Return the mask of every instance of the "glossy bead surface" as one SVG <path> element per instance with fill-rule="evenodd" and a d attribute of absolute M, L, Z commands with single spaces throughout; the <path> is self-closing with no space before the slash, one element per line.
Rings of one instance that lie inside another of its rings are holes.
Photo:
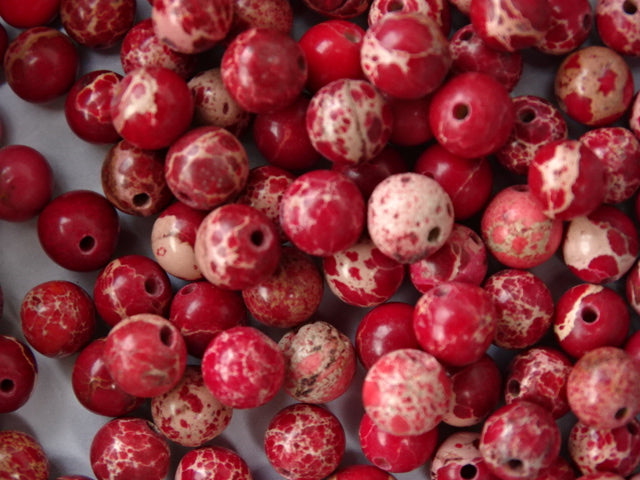
<path fill-rule="evenodd" d="M 180 332 L 171 322 L 157 315 L 144 313 L 132 316 L 118 322 L 110 331 L 108 335 L 103 356 L 105 364 L 115 383 L 124 391 L 135 396 L 149 398 L 165 393 L 173 388 L 182 377 L 186 364 L 186 347 Z"/>
<path fill-rule="evenodd" d="M 144 478 L 150 480 L 164 479 L 170 468 L 170 451 L 168 442 L 155 428 L 151 422 L 141 418 L 122 417 L 111 420 L 97 430 L 91 443 L 90 452 L 90 463 L 97 480 L 122 480 L 134 478 Z"/>
<path fill-rule="evenodd" d="M 367 17 L 367 22 L 370 26 L 375 24 L 385 15 L 389 13 L 400 12 L 408 13 L 412 12 L 425 15 L 434 20 L 440 28 L 444 35 L 448 35 L 451 27 L 451 10 L 448 2 L 443 0 L 409 0 L 401 3 L 397 3 L 393 0 L 372 0 Z"/>
<path fill-rule="evenodd" d="M 550 219 L 544 213 L 541 206 L 530 191 L 527 185 L 512 185 L 505 188 L 497 193 L 489 202 L 483 213 L 481 221 L 481 234 L 486 246 L 491 254 L 495 256 L 497 260 L 507 267 L 525 269 L 534 267 L 543 263 L 552 257 L 562 242 L 563 228 L 562 221 L 558 219 Z"/>
<path fill-rule="evenodd" d="M 327 409 L 317 405 L 301 403 L 295 403 L 280 410 L 272 417 L 267 427 L 264 437 L 264 447 L 267 459 L 276 472 L 289 480 L 303 479 L 310 480 L 319 480 L 324 478 L 336 469 L 344 456 L 346 443 L 344 430 L 337 417 Z"/>
<path fill-rule="evenodd" d="M 549 27 L 546 31 L 543 38 L 534 45 L 535 48 L 545 53 L 553 55 L 565 55 L 581 46 L 588 38 L 593 29 L 594 23 L 594 14 L 592 4 L 589 0 L 568 0 L 561 2 L 549 2 L 550 10 L 550 23 Z"/>
<path fill-rule="evenodd" d="M 219 401 L 205 385 L 200 367 L 191 365 L 186 367 L 183 377 L 174 388 L 165 393 L 154 397 L 151 401 L 151 414 L 155 425 L 168 439 L 183 446 L 190 447 L 198 447 L 220 435 L 226 428 L 231 420 L 233 409 Z"/>
<path fill-rule="evenodd" d="M 370 196 L 367 208 L 367 228 L 376 247 L 384 254 L 401 263 L 412 263 L 426 257 L 442 247 L 450 235 L 454 222 L 453 206 L 449 196 L 436 180 L 418 173 L 408 172 L 391 175 L 377 185 Z"/>
<path fill-rule="evenodd" d="M 22 330 L 26 339 L 35 350 L 48 357 L 65 357 L 78 352 L 91 340 L 96 328 L 96 310 L 89 294 L 81 287 L 74 283 L 64 280 L 52 280 L 34 286 L 24 295 L 20 308 L 20 315 Z"/>
<path fill-rule="evenodd" d="M 66 32 L 74 41 L 83 46 L 94 49 L 106 49 L 117 44 L 134 24 L 136 12 L 136 0 L 60 0 L 60 20 Z"/>
<path fill-rule="evenodd" d="M 230 203 L 216 208 L 205 217 L 198 228 L 194 248 L 196 262 L 205 279 L 219 287 L 238 290 L 250 287 L 266 279 L 274 273 L 278 265 L 281 254 L 281 248 L 276 228 L 265 214 L 250 206 Z"/>
<path fill-rule="evenodd" d="M 329 480 L 395 480 L 395 477 L 389 473 L 372 465 L 362 464 L 354 464 L 340 469 L 326 479 Z"/>
<path fill-rule="evenodd" d="M 38 374 L 38 368 L 37 361 L 30 347 L 17 338 L 9 335 L 0 335 L 0 413 L 8 413 L 17 410 L 29 400 L 34 389 Z"/>
<path fill-rule="evenodd" d="M 0 15 L 5 22 L 14 27 L 22 29 L 39 26 L 46 25 L 53 21 L 59 12 L 60 0 L 36 0 L 27 5 L 19 0 L 8 0 L 0 5 Z"/>
<path fill-rule="evenodd" d="M 362 389 L 362 400 L 365 411 L 381 430 L 396 435 L 420 435 L 436 427 L 448 410 L 452 399 L 452 383 L 444 368 L 432 354 L 416 349 L 399 349 L 384 354 L 367 370 Z"/>
<path fill-rule="evenodd" d="M 205 126 L 190 130 L 171 145 L 167 153 L 164 168 L 167 185 L 179 201 L 196 209 L 208 211 L 228 201 L 240 193 L 246 185 L 249 172 L 249 162 L 246 150 L 238 138 L 222 127 Z"/>
<path fill-rule="evenodd" d="M 99 273 L 94 283 L 93 296 L 97 312 L 104 321 L 111 326 L 132 315 L 143 313 L 149 313 L 165 316 L 169 313 L 169 307 L 173 293 L 169 277 L 157 262 L 143 255 L 132 254 L 119 257 L 109 262 Z"/>
<path fill-rule="evenodd" d="M 424 97 L 416 99 L 407 99 L 386 97 L 392 109 L 393 121 L 391 135 L 389 139 L 390 143 L 400 146 L 415 146 L 423 144 L 434 138 L 429 122 L 429 117 L 430 95 Z"/>
<path fill-rule="evenodd" d="M 637 4 L 632 1 L 616 0 L 598 0 L 595 5 L 595 22 L 598 33 L 601 40 L 606 46 L 623 55 L 635 56 L 640 55 L 640 35 L 637 29 L 637 24 L 640 17 Z"/>
<path fill-rule="evenodd" d="M 633 80 L 631 71 L 624 58 L 611 49 L 603 46 L 593 45 L 575 51 L 566 56 L 556 72 L 554 83 L 554 90 L 559 106 L 568 116 L 581 123 L 588 126 L 599 126 L 609 124 L 622 117 L 627 109 L 631 104 L 633 97 Z"/>
<path fill-rule="evenodd" d="M 243 31 L 252 28 L 268 28 L 276 30 L 286 34 L 290 34 L 293 27 L 294 17 L 294 9 L 288 0 L 234 0 L 233 5 L 234 11 L 232 24 L 227 36 L 227 40 L 236 36 Z"/>
<path fill-rule="evenodd" d="M 451 434 L 444 439 L 435 452 L 430 468 L 431 480 L 461 480 L 465 479 L 484 480 L 494 480 L 497 478 L 489 470 L 478 448 L 480 436 L 479 432 L 464 431 L 460 431 Z"/>
<path fill-rule="evenodd" d="M 175 480 L 203 480 L 208 477 L 211 478 L 225 478 L 229 480 L 252 480 L 252 476 L 245 460 L 233 451 L 227 448 L 219 446 L 207 446 L 189 451 L 181 458 L 176 470 Z"/>
<path fill-rule="evenodd" d="M 0 470 L 6 478 L 13 480 L 48 480 L 50 471 L 50 463 L 42 446 L 37 439 L 31 435 L 21 431 L 7 429 L 0 432 Z"/>
<path fill-rule="evenodd" d="M 202 371 L 205 385 L 222 403 L 233 408 L 243 409 L 259 407 L 269 402 L 278 392 L 282 386 L 285 376 L 285 359 L 276 342 L 255 327 L 247 326 L 237 326 L 225 330 L 216 335 L 207 347 L 202 358 Z"/>
<path fill-rule="evenodd" d="M 302 326 L 297 330 L 286 333 L 281 339 L 278 344 L 284 356 L 285 364 L 284 390 L 292 397 L 300 402 L 319 404 L 330 402 L 344 394 L 349 387 L 356 371 L 356 357 L 355 350 L 349 338 L 332 325 L 323 321 L 316 321 Z"/>
<path fill-rule="evenodd" d="M 312 145 L 322 156 L 334 162 L 357 164 L 370 160 L 382 151 L 391 135 L 393 120 L 391 107 L 386 99 L 375 87 L 365 80 L 337 79 L 324 86 L 313 95 L 306 116 L 306 127 Z"/>

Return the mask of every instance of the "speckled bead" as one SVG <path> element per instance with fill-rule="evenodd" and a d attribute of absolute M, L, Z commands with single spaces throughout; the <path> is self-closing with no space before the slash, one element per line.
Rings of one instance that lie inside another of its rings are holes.
<path fill-rule="evenodd" d="M 343 468 L 341 468 L 333 474 L 326 479 L 328 480 L 396 480 L 393 475 L 373 465 L 363 464 L 354 464 Z"/>
<path fill-rule="evenodd" d="M 575 51 L 566 56 L 556 71 L 554 83 L 555 96 L 561 109 L 570 117 L 586 126 L 601 126 L 609 124 L 621 118 L 633 101 L 634 87 L 632 73 L 630 68 L 623 57 L 608 47 L 593 45 Z"/>
<path fill-rule="evenodd" d="M 562 246 L 564 262 L 577 277 L 586 282 L 601 284 L 617 280 L 627 273 L 632 267 L 638 254 L 639 243 L 638 234 L 630 217 L 613 206 L 603 205 L 588 215 L 575 218 L 567 226 Z"/>
<path fill-rule="evenodd" d="M 452 385 L 445 369 L 432 354 L 416 349 L 398 349 L 381 356 L 368 370 L 363 383 L 362 392 L 362 399 L 365 411 L 381 430 L 397 435 L 419 435 L 436 427 L 440 422 L 447 411 L 452 400 Z"/>
<path fill-rule="evenodd" d="M 595 19 L 597 31 L 602 42 L 608 47 L 623 55 L 636 56 L 640 55 L 640 32 L 637 27 L 640 17 L 640 12 L 637 5 L 634 1 L 616 0 L 597 0 L 595 7 Z"/>
<path fill-rule="evenodd" d="M 106 49 L 117 44 L 134 24 L 136 13 L 136 0 L 95 0 L 88 2 L 81 0 L 60 0 L 59 18 L 65 31 L 74 41 L 83 46 L 95 49 Z"/>
<path fill-rule="evenodd" d="M 450 68 L 452 60 L 447 39 L 434 19 L 416 12 L 395 12 L 381 18 L 365 32 L 361 49 L 361 67 L 367 79 L 381 91 L 394 98 L 418 99 L 435 91 L 444 80 Z"/>
<path fill-rule="evenodd" d="M 192 480 L 210 478 L 212 479 L 223 478 L 227 480 L 253 480 L 253 477 L 245 460 L 232 450 L 219 446 L 207 446 L 189 451 L 179 460 L 175 475 L 175 480 Z"/>
<path fill-rule="evenodd" d="M 496 478 L 490 472 L 478 448 L 480 433 L 468 431 L 459 431 L 449 435 L 438 447 L 433 457 L 430 467 L 430 478 L 433 480 L 461 480 L 470 478 L 476 480 L 495 480 Z"/>
<path fill-rule="evenodd" d="M 585 475 L 603 471 L 615 473 L 625 477 L 631 475 L 640 462 L 640 422 L 636 419 L 632 419 L 628 424 L 612 429 L 600 429 L 590 426 L 579 421 L 570 429 L 567 445 L 570 457 L 577 466 L 581 473 Z"/>
<path fill-rule="evenodd" d="M 196 262 L 204 278 L 219 287 L 240 290 L 254 285 L 266 279 L 275 272 L 279 262 L 281 250 L 278 234 L 275 227 L 265 214 L 250 206 L 230 203 L 216 208 L 205 217 L 198 228 L 194 248 Z"/>
<path fill-rule="evenodd" d="M 372 192 L 368 205 L 367 224 L 371 238 L 381 252 L 401 263 L 413 263 L 428 256 L 444 245 L 454 226 L 454 212 L 450 197 L 434 179 L 418 173 L 408 172 L 391 175 L 379 183 Z"/>
<path fill-rule="evenodd" d="M 350 247 L 334 254 L 323 258 L 323 265 L 324 277 L 331 291 L 344 302 L 351 305 L 362 307 L 369 307 L 378 305 L 390 299 L 396 292 L 402 283 L 405 275 L 405 266 L 382 253 L 369 238 L 365 237 Z"/>
<path fill-rule="evenodd" d="M 267 459 L 277 473 L 289 480 L 321 480 L 333 472 L 339 465 L 345 453 L 346 441 L 344 430 L 338 418 L 326 408 L 317 405 L 301 403 L 296 403 L 281 409 L 273 416 L 268 425 L 264 437 L 264 447 Z"/>
<path fill-rule="evenodd" d="M 162 434 L 172 441 L 186 447 L 198 447 L 221 434 L 226 428 L 231 420 L 233 411 L 231 407 L 225 405 L 213 395 L 204 382 L 202 372 L 198 366 L 190 365 L 186 367 L 183 377 L 172 390 L 151 399 L 151 413 L 153 421 Z"/>
<path fill-rule="evenodd" d="M 330 324 L 321 320 L 304 325 L 295 331 L 286 333 L 279 342 L 279 346 L 283 353 L 286 367 L 285 372 L 284 389 L 292 397 L 301 402 L 316 404 L 326 403 L 339 397 L 347 391 L 355 374 L 356 364 L 356 357 L 355 350 L 348 337 Z"/>
<path fill-rule="evenodd" d="M 215 0 L 204 3 L 195 1 L 171 0 L 154 0 L 151 12 L 151 17 L 156 35 L 172 49 L 185 54 L 192 54 L 202 52 L 211 48 L 226 36 L 231 26 L 233 18 L 233 0 Z"/>
<path fill-rule="evenodd" d="M 289 35 L 293 27 L 293 9 L 289 0 L 233 0 L 234 12 L 232 25 L 227 37 L 228 41 L 238 34 L 250 28 L 270 28 Z"/>
<path fill-rule="evenodd" d="M 529 190 L 528 185 L 512 185 L 498 192 L 490 201 L 482 215 L 481 224 L 481 235 L 490 253 L 494 255 L 498 261 L 507 267 L 525 269 L 531 268 L 541 264 L 551 258 L 562 242 L 563 228 L 562 220 L 556 219 L 551 219 L 544 214 L 541 206 Z"/>
<path fill-rule="evenodd" d="M 46 480 L 49 478 L 50 466 L 46 453 L 38 440 L 29 434 L 21 431 L 7 429 L 0 432 L 0 472 L 4 478 L 15 480 Z"/>
<path fill-rule="evenodd" d="M 331 82 L 316 92 L 311 99 L 306 116 L 306 126 L 312 146 L 322 155 L 332 161 L 359 164 L 370 160 L 382 151 L 391 135 L 393 122 L 393 116 L 390 104 L 370 83 L 364 80 L 348 79 L 339 79 Z"/>
<path fill-rule="evenodd" d="M 554 300 L 548 286 L 538 277 L 527 270 L 515 269 L 505 269 L 494 273 L 486 279 L 483 286 L 492 299 L 496 310 L 497 320 L 497 325 L 494 343 L 498 346 L 509 349 L 522 349 L 533 345 L 543 338 L 550 328 L 554 317 Z"/>
<path fill-rule="evenodd" d="M 552 55 L 565 55 L 581 46 L 588 38 L 593 29 L 594 21 L 594 17 L 592 3 L 588 0 L 565 0 L 560 2 L 556 1 L 549 2 L 550 8 L 550 24 L 542 39 L 535 44 L 534 47 L 544 53 Z"/>
<path fill-rule="evenodd" d="M 367 21 L 369 26 L 376 24 L 382 17 L 388 13 L 395 12 L 415 12 L 429 17 L 434 20 L 444 35 L 448 35 L 451 27 L 451 10 L 449 4 L 446 0 L 408 0 L 401 3 L 394 2 L 394 0 L 372 0 L 367 16 Z"/>

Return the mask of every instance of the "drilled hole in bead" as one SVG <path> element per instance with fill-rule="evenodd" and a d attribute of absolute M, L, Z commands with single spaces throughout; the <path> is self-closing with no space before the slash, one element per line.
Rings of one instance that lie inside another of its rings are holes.
<path fill-rule="evenodd" d="M 531 123 L 536 117 L 536 116 L 535 112 L 531 109 L 526 108 L 528 109 L 526 109 L 519 113 L 519 118 L 522 123 Z"/>
<path fill-rule="evenodd" d="M 464 479 L 470 480 L 475 478 L 477 474 L 477 467 L 474 465 L 470 464 L 466 464 L 461 468 L 460 473 L 460 477 Z"/>
<path fill-rule="evenodd" d="M 429 232 L 427 237 L 429 242 L 437 242 L 440 236 L 440 232 L 441 232 L 439 227 L 433 227 Z"/>
<path fill-rule="evenodd" d="M 517 471 L 522 470 L 523 466 L 524 466 L 522 461 L 519 459 L 516 458 L 508 460 L 507 464 L 509 469 L 513 471 Z"/>
<path fill-rule="evenodd" d="M 460 40 L 465 41 L 469 41 L 473 38 L 474 34 L 473 31 L 469 30 L 467 30 L 460 35 Z"/>
<path fill-rule="evenodd" d="M 631 15 L 635 14 L 637 11 L 637 7 L 633 1 L 628 0 L 623 3 L 623 9 L 624 13 Z"/>
<path fill-rule="evenodd" d="M 95 239 L 91 236 L 87 235 L 82 238 L 78 244 L 81 251 L 86 252 L 88 252 L 92 250 L 95 246 Z"/>
<path fill-rule="evenodd" d="M 159 334 L 161 343 L 166 346 L 169 347 L 173 344 L 174 338 L 173 330 L 169 327 L 168 326 L 164 326 L 160 329 Z"/>
<path fill-rule="evenodd" d="M 15 384 L 13 380 L 9 379 L 3 379 L 0 383 L 0 392 L 7 393 L 11 393 L 14 389 L 15 388 Z"/>
<path fill-rule="evenodd" d="M 264 233 L 260 230 L 256 230 L 251 233 L 250 238 L 251 243 L 256 247 L 259 247 L 263 245 L 265 239 L 264 237 Z"/>
<path fill-rule="evenodd" d="M 393 1 L 389 4 L 388 11 L 389 12 L 399 11 L 402 10 L 404 7 L 404 3 L 401 1 Z"/>
<path fill-rule="evenodd" d="M 517 396 L 520 394 L 520 383 L 516 380 L 511 380 L 508 384 L 507 388 L 510 395 Z"/>
<path fill-rule="evenodd" d="M 150 196 L 146 193 L 138 193 L 140 194 L 136 194 L 133 198 L 133 204 L 137 207 L 143 207 L 149 204 L 150 200 Z"/>
<path fill-rule="evenodd" d="M 628 411 L 627 407 L 623 407 L 619 409 L 618 409 L 615 414 L 614 416 L 616 420 L 620 420 L 626 417 L 628 412 Z"/>
<path fill-rule="evenodd" d="M 469 113 L 469 109 L 468 105 L 464 104 L 456 104 L 453 109 L 453 114 L 454 118 L 458 120 L 462 120 L 466 118 L 467 117 Z"/>
<path fill-rule="evenodd" d="M 593 323 L 597 321 L 599 317 L 598 312 L 591 308 L 587 307 L 581 311 L 581 317 L 583 321 L 584 322 L 589 324 Z"/>
<path fill-rule="evenodd" d="M 147 293 L 153 296 L 157 295 L 161 291 L 161 287 L 160 283 L 158 279 L 154 277 L 150 277 L 146 279 L 145 278 L 144 288 Z"/>

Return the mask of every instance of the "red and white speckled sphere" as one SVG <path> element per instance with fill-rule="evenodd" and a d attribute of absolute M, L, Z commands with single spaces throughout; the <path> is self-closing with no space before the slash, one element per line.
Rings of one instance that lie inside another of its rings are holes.
<path fill-rule="evenodd" d="M 434 20 L 444 35 L 448 35 L 451 25 L 451 9 L 449 3 L 445 0 L 408 0 L 398 3 L 393 0 L 373 0 L 369 8 L 367 16 L 367 21 L 369 26 L 376 24 L 380 19 L 388 13 L 397 12 L 402 12 L 406 13 L 411 12 L 417 13 L 428 17 Z"/>
<path fill-rule="evenodd" d="M 266 404 L 277 394 L 283 384 L 285 373 L 285 362 L 284 357 L 277 343 L 255 327 L 247 326 L 238 326 L 221 331 L 208 345 L 202 359 L 202 370 L 205 386 L 224 404 L 234 408 L 253 408 Z"/>
<path fill-rule="evenodd" d="M 500 262 L 507 267 L 525 269 L 534 267 L 543 263 L 551 258 L 562 242 L 563 228 L 562 220 L 556 219 L 551 219 L 545 215 L 540 204 L 529 190 L 528 185 L 512 185 L 498 192 L 488 204 L 482 216 L 481 223 L 481 234 L 487 248 L 496 258 Z"/>
<path fill-rule="evenodd" d="M 324 277 L 332 292 L 343 301 L 348 304 L 361 307 L 369 307 L 378 305 L 390 299 L 396 292 L 402 283 L 405 275 L 405 266 L 382 253 L 369 238 L 365 237 L 355 244 L 335 254 L 323 258 L 323 265 Z"/>
<path fill-rule="evenodd" d="M 106 49 L 117 44 L 134 24 L 136 13 L 136 0 L 93 0 L 89 2 L 82 0 L 61 0 L 59 14 L 62 25 L 65 31 L 74 41 L 83 46 L 95 49 Z"/>
<path fill-rule="evenodd" d="M 556 71 L 554 84 L 555 94 L 559 106 L 568 116 L 581 123 L 588 126 L 598 126 L 610 124 L 623 116 L 632 102 L 634 91 L 633 75 L 630 68 L 623 57 L 610 48 L 598 45 L 591 45 L 575 51 L 567 55 Z"/>
<path fill-rule="evenodd" d="M 640 55 L 640 32 L 637 27 L 640 17 L 640 12 L 638 12 L 638 5 L 634 2 L 630 2 L 623 0 L 597 0 L 595 7 L 595 21 L 597 30 L 602 43 L 610 48 L 623 55 L 634 56 Z"/>
<path fill-rule="evenodd" d="M 365 203 L 361 192 L 355 183 L 343 174 L 332 170 L 312 170 L 299 176 L 287 187 L 282 198 L 280 208 L 280 224 L 289 240 L 298 248 L 308 254 L 318 256 L 331 255 L 354 244 L 361 236 L 365 221 Z"/>
<path fill-rule="evenodd" d="M 306 114 L 306 126 L 312 146 L 322 155 L 333 162 L 359 164 L 372 159 L 383 150 L 391 136 L 393 121 L 393 116 L 390 104 L 376 88 L 365 80 L 351 79 L 337 79 L 324 86 L 313 95 Z"/>
<path fill-rule="evenodd" d="M 289 0 L 234 0 L 234 16 L 232 25 L 227 38 L 232 38 L 243 31 L 252 28 L 271 28 L 279 31 L 285 34 L 290 34 L 293 27 L 293 9 Z"/>
<path fill-rule="evenodd" d="M 155 426 L 170 440 L 186 447 L 198 447 L 221 434 L 227 427 L 232 417 L 232 408 L 224 404 L 214 396 L 204 383 L 203 374 L 198 366 L 190 365 L 186 367 L 183 377 L 179 383 L 170 391 L 155 397 L 151 401 L 151 413 Z"/>
<path fill-rule="evenodd" d="M 271 276 L 277 268 L 282 253 L 277 229 L 265 214 L 250 206 L 230 203 L 216 208 L 205 217 L 198 228 L 194 248 L 196 262 L 204 277 L 216 286 L 236 290 L 240 290 L 255 285 Z"/>
<path fill-rule="evenodd" d="M 172 49 L 185 54 L 192 54 L 202 52 L 209 49 L 225 38 L 231 26 L 233 18 L 233 0 L 215 0 L 204 2 L 189 0 L 154 0 L 151 13 L 151 17 L 156 35 Z"/>
<path fill-rule="evenodd" d="M 502 348 L 513 349 L 521 349 L 534 345 L 548 332 L 554 317 L 554 300 L 550 290 L 544 281 L 529 271 L 517 269 L 504 269 L 493 274 L 487 278 L 483 286 L 492 299 L 497 312 L 497 328 L 494 343 Z"/>
<path fill-rule="evenodd" d="M 604 471 L 615 473 L 626 477 L 631 475 L 640 462 L 640 422 L 636 419 L 632 419 L 628 424 L 612 429 L 600 429 L 586 425 L 579 421 L 571 428 L 567 442 L 568 451 L 571 458 L 583 475 Z"/>
<path fill-rule="evenodd" d="M 36 438 L 22 431 L 6 429 L 0 432 L 0 471 L 3 477 L 12 480 L 45 480 L 49 479 L 50 467 L 49 461 L 43 448 Z"/>
<path fill-rule="evenodd" d="M 365 411 L 380 429 L 395 435 L 419 435 L 436 427 L 448 410 L 452 399 L 452 383 L 444 368 L 432 354 L 416 349 L 399 349 L 387 353 L 379 358 L 368 370 L 363 383 L 362 392 L 362 400 Z"/>
<path fill-rule="evenodd" d="M 156 429 L 150 421 L 141 418 L 119 417 L 108 422 L 98 429 L 92 440 L 90 450 L 90 458 L 91 466 L 97 480 L 129 480 L 133 478 L 144 478 L 148 480 L 163 480 L 170 469 L 170 450 L 168 442 Z"/>
<path fill-rule="evenodd" d="M 489 469 L 502 480 L 512 480 L 533 478 L 544 469 L 548 467 L 558 458 L 561 446 L 561 432 L 552 415 L 543 407 L 537 404 L 525 401 L 518 401 L 499 408 L 488 417 L 483 426 L 480 439 L 479 449 Z"/>
<path fill-rule="evenodd" d="M 367 225 L 372 240 L 381 252 L 401 263 L 413 263 L 433 253 L 445 244 L 453 228 L 454 212 L 450 197 L 436 180 L 421 174 L 409 172 L 391 175 L 379 183 L 374 189 L 368 202 Z"/>
<path fill-rule="evenodd" d="M 323 321 L 317 321 L 304 325 L 295 331 L 286 333 L 279 342 L 279 346 L 284 356 L 286 367 L 285 371 L 284 388 L 289 395 L 298 401 L 315 404 L 326 403 L 339 397 L 347 391 L 355 374 L 356 366 L 356 357 L 355 350 L 349 338 L 332 325 Z"/>
<path fill-rule="evenodd" d="M 596 283 L 605 283 L 618 280 L 632 268 L 638 254 L 639 242 L 638 233 L 631 218 L 620 210 L 612 206 L 602 205 L 589 215 L 577 217 L 568 223 L 562 247 L 564 262 L 574 274 L 585 282 Z"/>
<path fill-rule="evenodd" d="M 320 480 L 334 471 L 340 463 L 345 451 L 346 442 L 344 430 L 338 418 L 326 408 L 317 405 L 301 403 L 296 403 L 280 410 L 274 415 L 269 423 L 264 436 L 264 447 L 267 459 L 277 473 L 290 480 Z"/>
<path fill-rule="evenodd" d="M 508 371 L 505 381 L 504 397 L 507 404 L 520 400 L 524 400 L 539 404 L 547 409 L 557 419 L 569 412 L 566 391 L 566 382 L 573 365 L 570 359 L 559 350 L 548 347 L 534 347 L 516 354 L 508 366 Z"/>
<path fill-rule="evenodd" d="M 452 61 L 447 39 L 437 22 L 428 16 L 414 12 L 396 12 L 383 16 L 365 32 L 361 49 L 361 65 L 366 78 L 381 91 L 388 95 L 396 98 L 417 99 L 429 94 L 436 90 L 444 80 L 450 68 Z"/>
<path fill-rule="evenodd" d="M 215 479 L 219 478 L 227 480 L 252 480 L 253 477 L 245 460 L 234 451 L 224 447 L 218 446 L 207 446 L 187 452 L 180 460 L 177 467 L 175 475 L 175 480 L 203 480 L 207 478 Z"/>
<path fill-rule="evenodd" d="M 554 1 L 548 2 L 551 8 L 550 17 L 550 25 L 542 39 L 534 45 L 535 48 L 545 53 L 553 55 L 565 55 L 576 49 L 586 41 L 592 31 L 594 23 L 592 2 L 588 0 L 563 0 L 562 2 Z"/>
<path fill-rule="evenodd" d="M 438 447 L 433 457 L 430 467 L 430 478 L 433 480 L 461 480 L 470 478 L 476 480 L 493 480 L 496 478 L 490 472 L 478 448 L 480 433 L 468 431 L 458 431 L 449 435 Z"/>

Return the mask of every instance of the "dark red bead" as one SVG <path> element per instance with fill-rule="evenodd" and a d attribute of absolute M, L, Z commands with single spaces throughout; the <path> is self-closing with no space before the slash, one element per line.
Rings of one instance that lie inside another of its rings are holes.
<path fill-rule="evenodd" d="M 38 372 L 38 367 L 36 359 L 30 347 L 15 337 L 0 334 L 0 413 L 7 413 L 15 411 L 25 404 L 30 398 L 36 383 Z"/>

